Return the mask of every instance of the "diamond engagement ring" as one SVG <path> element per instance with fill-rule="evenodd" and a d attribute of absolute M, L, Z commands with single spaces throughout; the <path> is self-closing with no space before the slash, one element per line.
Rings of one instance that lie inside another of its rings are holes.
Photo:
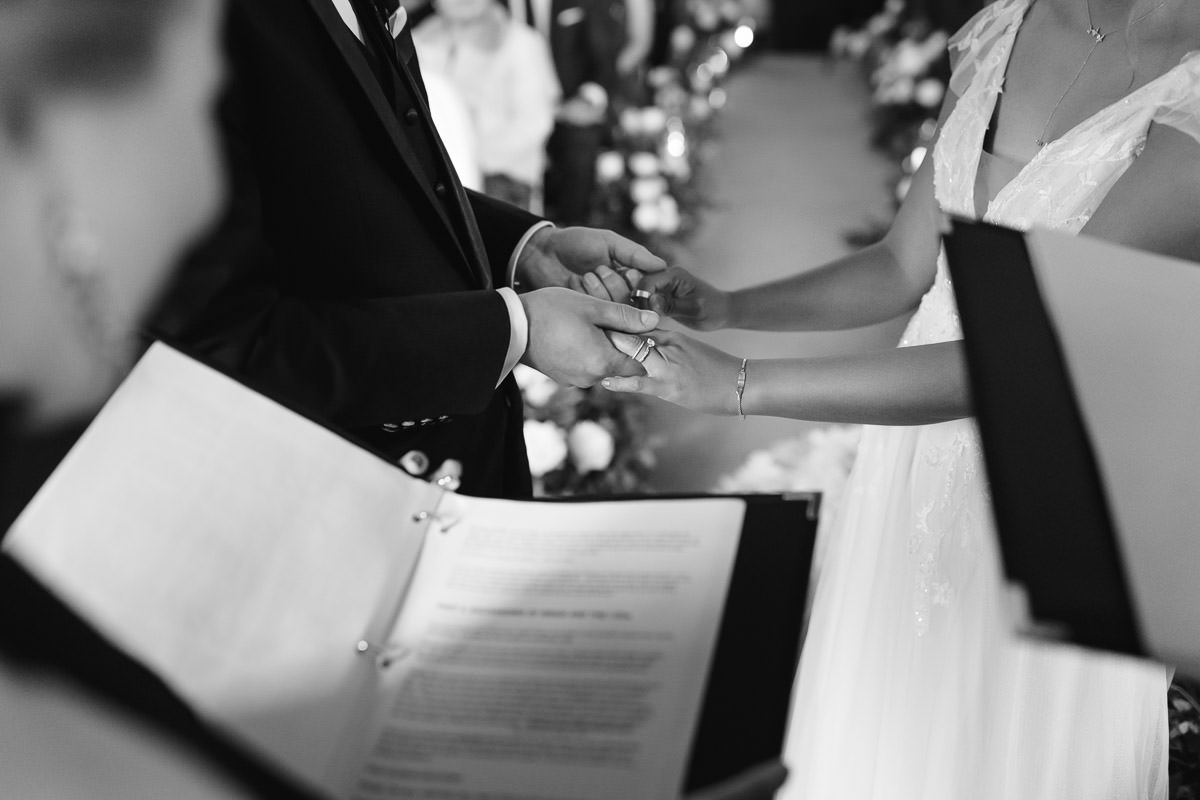
<path fill-rule="evenodd" d="M 654 339 L 650 337 L 642 339 L 637 350 L 633 355 L 632 358 L 639 363 L 643 363 L 646 359 L 651 351 L 656 347 L 656 343 Z"/>

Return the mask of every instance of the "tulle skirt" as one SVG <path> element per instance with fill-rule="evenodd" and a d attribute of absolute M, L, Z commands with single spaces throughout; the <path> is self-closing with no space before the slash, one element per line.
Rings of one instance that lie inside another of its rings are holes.
<path fill-rule="evenodd" d="M 976 431 L 972 422 L 966 420 L 919 427 L 871 427 L 866 430 L 837 515 L 826 531 L 794 697 L 786 757 L 792 775 L 780 795 L 787 800 L 1021 798 L 1161 799 L 1167 794 L 1166 692 L 1170 675 L 1162 665 L 1056 645 L 1036 644 L 1010 634 L 1021 607 L 1002 579 Z"/>

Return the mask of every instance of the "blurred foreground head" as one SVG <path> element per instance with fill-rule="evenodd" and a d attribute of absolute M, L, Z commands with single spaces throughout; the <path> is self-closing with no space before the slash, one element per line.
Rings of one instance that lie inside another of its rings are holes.
<path fill-rule="evenodd" d="M 46 423 L 88 411 L 104 399 L 128 365 L 137 323 L 165 280 L 174 260 L 215 211 L 223 189 L 210 108 L 221 71 L 216 39 L 219 0 L 0 0 L 0 394 L 26 400 L 30 423 Z"/>

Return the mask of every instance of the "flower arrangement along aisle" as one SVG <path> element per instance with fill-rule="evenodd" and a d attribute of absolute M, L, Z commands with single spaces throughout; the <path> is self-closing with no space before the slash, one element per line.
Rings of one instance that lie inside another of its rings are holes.
<path fill-rule="evenodd" d="M 628 105 L 618 110 L 611 138 L 613 146 L 596 160 L 598 187 L 590 223 L 626 235 L 672 262 L 682 240 L 696 228 L 705 200 L 699 181 L 703 164 L 715 148 L 714 119 L 727 101 L 724 79 L 752 45 L 759 27 L 761 0 L 685 0 L 679 22 L 671 31 L 670 61 L 646 72 L 644 90 L 632 94 L 650 99 L 647 105 Z M 637 396 L 610 393 L 599 387 L 584 389 L 561 386 L 533 370 L 519 366 L 516 376 L 525 400 L 525 436 L 537 496 L 609 495 L 645 492 L 655 464 L 655 450 L 661 442 L 647 429 L 647 401 Z"/>
<path fill-rule="evenodd" d="M 896 209 L 907 193 L 913 175 L 925 158 L 937 128 L 937 118 L 949 81 L 948 33 L 936 27 L 924 16 L 910 11 L 905 0 L 887 0 L 882 10 L 870 18 L 864 27 L 856 30 L 840 27 L 833 32 L 830 43 L 830 55 L 835 58 L 852 60 L 858 64 L 871 90 L 870 122 L 872 147 L 898 165 L 891 180 L 890 193 Z M 862 247 L 879 239 L 887 230 L 891 220 L 876 220 L 846 234 L 847 243 Z"/>
<path fill-rule="evenodd" d="M 706 201 L 700 178 L 702 165 L 716 150 L 714 120 L 728 100 L 723 80 L 753 45 L 760 25 L 761 3 L 748 0 L 688 0 L 680 5 L 680 20 L 671 31 L 668 62 L 646 71 L 644 90 L 634 94 L 649 99 L 648 105 L 628 105 L 618 109 L 611 137 L 612 147 L 597 159 L 598 190 L 593 209 L 593 224 L 617 231 L 670 258 L 676 244 L 694 230 Z"/>
<path fill-rule="evenodd" d="M 643 488 L 656 463 L 655 450 L 661 442 L 650 434 L 645 419 L 647 406 L 637 398 L 611 393 L 599 388 L 585 389 L 562 386 L 543 374 L 524 365 L 518 365 L 513 372 L 525 400 L 524 433 L 536 496 L 613 495 L 636 493 Z"/>

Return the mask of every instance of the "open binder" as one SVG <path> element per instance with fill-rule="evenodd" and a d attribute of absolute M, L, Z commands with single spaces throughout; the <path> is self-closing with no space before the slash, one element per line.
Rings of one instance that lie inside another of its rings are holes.
<path fill-rule="evenodd" d="M 1078 644 L 1134 655 L 1152 656 L 1200 675 L 1200 514 L 1194 503 L 1200 492 L 1200 358 L 1196 355 L 1200 334 L 1200 266 L 1089 239 L 1041 230 L 1028 235 L 983 223 L 955 220 L 945 245 L 962 321 L 972 390 L 1006 571 L 1027 590 L 1033 617 Z"/>
<path fill-rule="evenodd" d="M 206 718 L 317 790 L 335 797 L 374 798 L 487 791 L 524 797 L 676 797 L 781 754 L 815 528 L 815 497 L 712 497 L 559 503 L 468 498 L 411 478 L 380 458 L 213 369 L 156 343 L 12 528 L 5 548 L 115 643 L 146 663 Z"/>

